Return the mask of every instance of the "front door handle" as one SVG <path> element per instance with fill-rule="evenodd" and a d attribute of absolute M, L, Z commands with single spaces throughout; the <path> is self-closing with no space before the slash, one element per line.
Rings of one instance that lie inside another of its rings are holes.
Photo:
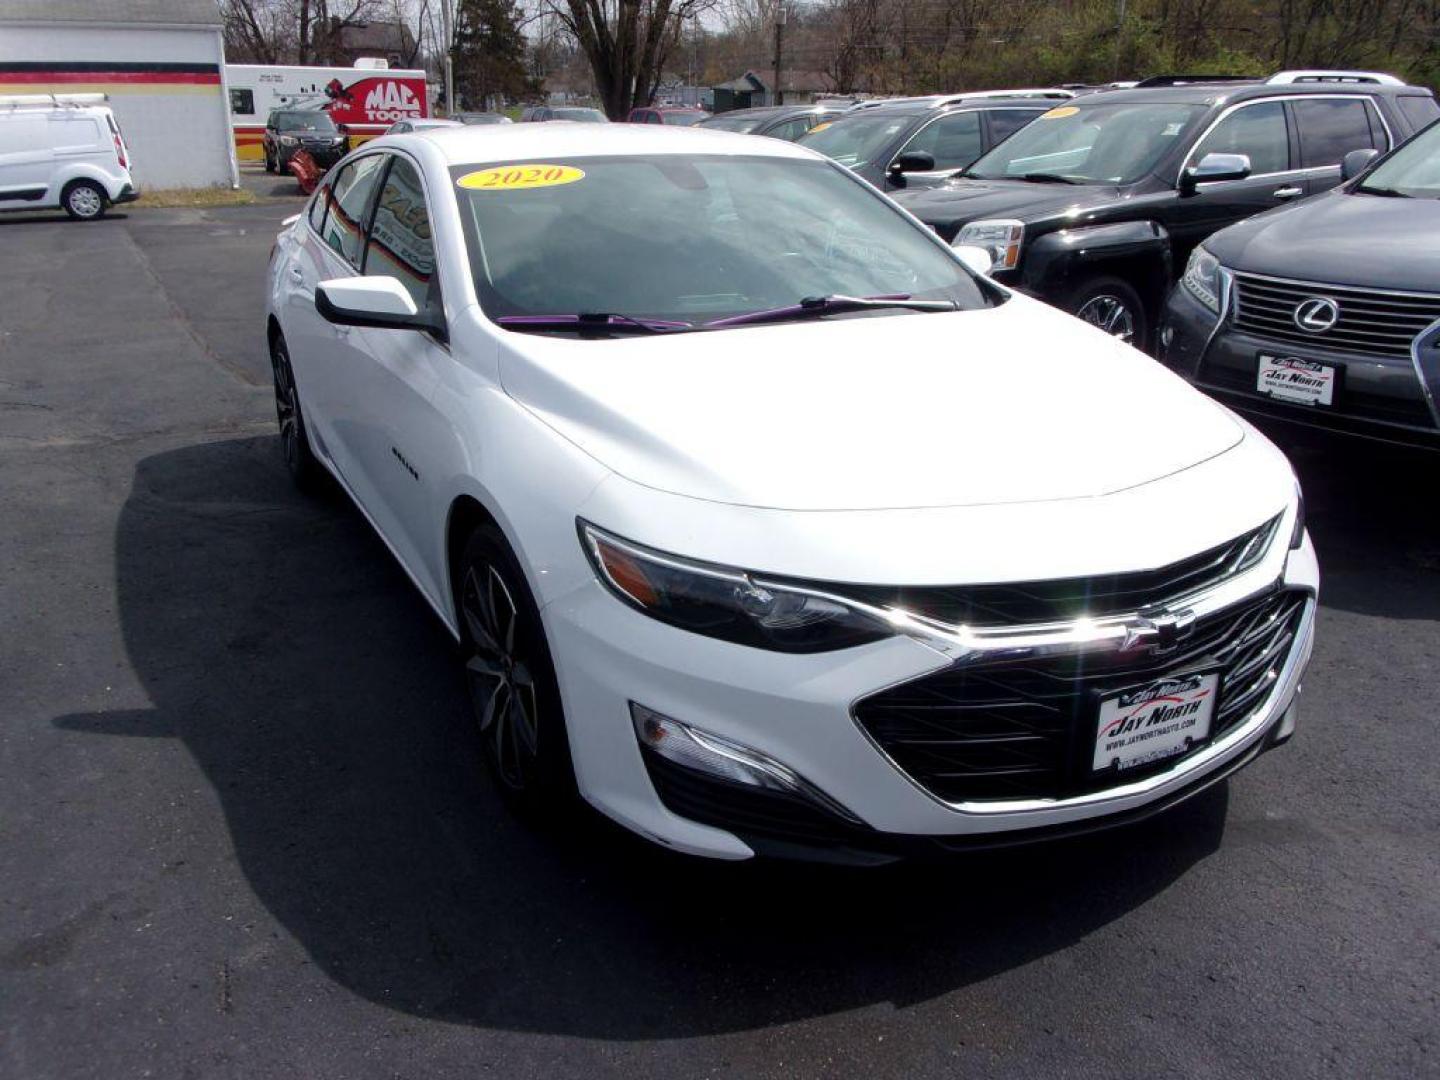
<path fill-rule="evenodd" d="M 1289 199 L 1303 194 L 1303 188 L 1296 186 L 1284 186 L 1277 189 L 1272 193 L 1274 197 L 1282 199 Z"/>

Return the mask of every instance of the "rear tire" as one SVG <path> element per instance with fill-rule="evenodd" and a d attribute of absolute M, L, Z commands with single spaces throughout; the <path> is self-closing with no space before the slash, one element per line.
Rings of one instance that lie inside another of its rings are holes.
<path fill-rule="evenodd" d="M 521 817 L 537 824 L 553 824 L 568 814 L 576 804 L 576 786 L 558 683 L 539 611 L 515 556 L 498 527 L 486 523 L 472 532 L 457 563 L 455 601 L 465 658 L 465 676 L 481 740 L 482 755 L 506 803 Z"/>
<path fill-rule="evenodd" d="M 1144 351 L 1149 351 L 1150 341 L 1149 319 L 1144 304 L 1135 289 L 1122 279 L 1114 277 L 1098 277 L 1090 280 L 1081 285 L 1071 297 L 1067 309 L 1078 318 Z"/>
<path fill-rule="evenodd" d="M 311 448 L 287 347 L 282 335 L 275 333 L 270 346 L 276 405 L 282 452 L 287 469 L 296 487 L 307 494 L 315 494 L 322 490 L 324 479 L 324 470 Z"/>
<path fill-rule="evenodd" d="M 102 187 L 92 180 L 74 180 L 64 189 L 61 200 L 63 208 L 72 220 L 89 221 L 99 219 L 105 212 L 109 198 Z"/>
<path fill-rule="evenodd" d="M 264 161 L 264 168 L 267 173 L 274 173 L 278 170 L 274 159 L 267 149 L 263 151 Z"/>

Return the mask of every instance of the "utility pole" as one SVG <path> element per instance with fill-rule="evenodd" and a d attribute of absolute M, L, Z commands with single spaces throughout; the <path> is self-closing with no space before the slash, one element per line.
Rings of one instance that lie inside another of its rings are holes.
<path fill-rule="evenodd" d="M 453 115 L 457 110 L 454 95 L 453 62 L 453 23 L 451 9 L 451 0 L 440 0 L 442 19 L 443 57 L 443 71 L 444 89 L 447 115 Z"/>
<path fill-rule="evenodd" d="M 1122 51 L 1126 12 L 1126 0 L 1117 0 L 1117 19 L 1114 73 L 1113 79 L 1118 81 L 1121 76 Z"/>
<path fill-rule="evenodd" d="M 783 0 L 777 6 L 775 29 L 774 82 L 774 95 L 773 105 L 783 105 L 782 73 L 783 51 L 783 34 L 786 21 L 786 10 Z"/>

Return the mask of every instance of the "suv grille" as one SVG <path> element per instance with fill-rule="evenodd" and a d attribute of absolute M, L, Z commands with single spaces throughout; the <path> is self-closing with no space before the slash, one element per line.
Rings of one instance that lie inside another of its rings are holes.
<path fill-rule="evenodd" d="M 863 729 L 914 782 L 945 802 L 1074 796 L 1122 783 L 1121 774 L 1090 771 L 1099 695 L 1170 675 L 1218 668 L 1222 677 L 1211 735 L 1219 737 L 1243 721 L 1264 699 L 1289 656 L 1306 603 L 1305 594 L 1294 590 L 1268 593 L 1202 620 L 1179 650 L 1168 654 L 1101 652 L 963 663 L 871 696 L 856 704 L 854 716 Z M 1124 783 L 1171 768 L 1177 757 L 1124 772 Z"/>
<path fill-rule="evenodd" d="M 1236 272 L 1234 326 L 1267 339 L 1312 345 L 1367 355 L 1409 357 L 1413 340 L 1440 317 L 1440 294 L 1399 294 L 1338 285 L 1283 282 Z M 1316 333 L 1301 330 L 1293 320 L 1297 304 L 1316 296 L 1330 297 L 1339 307 L 1339 318 L 1331 329 Z"/>
<path fill-rule="evenodd" d="M 971 586 L 895 587 L 846 584 L 829 587 L 836 593 L 880 607 L 896 607 L 954 626 L 988 627 L 1040 623 L 1068 622 L 1082 616 L 1094 618 L 1126 614 L 1168 604 L 1213 586 L 1259 561 L 1267 549 L 1280 520 L 1279 516 L 1231 541 L 1159 569 L 1118 574 L 1042 581 Z"/>

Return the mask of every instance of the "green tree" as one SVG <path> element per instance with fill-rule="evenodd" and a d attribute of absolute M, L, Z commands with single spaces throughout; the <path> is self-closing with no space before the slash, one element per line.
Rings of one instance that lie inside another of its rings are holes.
<path fill-rule="evenodd" d="M 533 89 L 526 70 L 526 41 L 519 27 L 519 10 L 515 0 L 460 0 L 456 14 L 453 54 L 454 76 L 457 99 L 466 107 L 485 108 L 490 98 L 497 95 L 512 99 L 523 97 Z"/>

